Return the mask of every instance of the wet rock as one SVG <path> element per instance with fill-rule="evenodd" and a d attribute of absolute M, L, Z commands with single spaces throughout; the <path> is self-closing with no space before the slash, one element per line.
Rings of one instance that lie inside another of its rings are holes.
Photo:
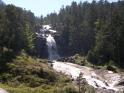
<path fill-rule="evenodd" d="M 0 89 L 0 93 L 9 93 L 7 91 L 1 88 Z"/>
<path fill-rule="evenodd" d="M 81 73 L 83 73 L 83 78 L 85 78 L 89 85 L 95 88 L 96 89 L 96 93 L 124 93 L 124 92 L 119 92 L 122 91 L 124 88 L 122 85 L 124 84 L 124 83 L 121 75 L 118 73 L 110 72 L 109 74 L 109 71 L 104 69 L 94 69 L 84 66 L 82 66 L 75 64 L 67 62 L 66 63 L 62 62 L 57 62 L 57 61 L 53 64 L 53 68 L 58 71 L 66 74 L 67 75 L 71 75 L 71 78 L 75 80 L 77 79 L 75 78 L 79 77 L 80 72 Z M 118 83 L 119 81 L 120 81 L 120 83 Z M 118 86 L 115 85 L 118 84 Z M 122 83 L 121 81 L 120 80 L 122 80 Z"/>
<path fill-rule="evenodd" d="M 96 91 L 96 93 L 118 93 L 116 91 L 109 89 L 97 88 Z"/>
<path fill-rule="evenodd" d="M 123 79 L 119 81 L 116 85 L 117 86 L 124 86 L 124 79 Z"/>

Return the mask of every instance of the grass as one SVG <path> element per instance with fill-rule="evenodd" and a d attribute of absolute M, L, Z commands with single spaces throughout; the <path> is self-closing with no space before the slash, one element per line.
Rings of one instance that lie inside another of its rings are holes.
<path fill-rule="evenodd" d="M 10 93 L 53 93 L 54 88 L 52 87 L 45 89 L 44 89 L 41 87 L 37 87 L 33 88 L 21 85 L 17 87 L 7 86 L 9 85 L 4 84 L 0 84 L 0 87 L 6 90 Z"/>
<path fill-rule="evenodd" d="M 45 60 L 34 58 L 24 53 L 20 54 L 22 55 L 16 57 L 12 62 L 7 64 L 7 69 L 8 69 L 5 73 L 5 71 L 0 74 L 0 80 L 1 82 L 0 87 L 6 90 L 10 93 L 79 93 L 78 90 L 78 85 L 76 85 L 66 76 L 61 73 L 59 73 L 53 70 L 53 69 L 49 64 L 48 66 L 47 60 Z M 89 66 L 91 65 L 84 59 L 86 58 L 76 55 L 75 56 L 75 61 L 77 64 Z M 92 88 L 88 87 L 88 85 L 85 86 L 87 93 L 94 93 Z M 93 92 L 90 92 L 91 91 Z"/>
<path fill-rule="evenodd" d="M 16 56 L 18 57 L 12 61 L 14 62 L 8 64 L 8 70 L 9 68 L 8 72 L 4 73 L 2 73 L 1 78 L 0 76 L 1 81 L 9 83 L 11 82 L 13 83 L 14 81 L 15 85 L 19 85 L 19 84 L 23 83 L 28 86 L 33 87 L 37 87 L 41 85 L 39 84 L 46 83 L 44 84 L 50 83 L 54 83 L 57 79 L 57 74 L 47 63 L 43 62 L 39 61 L 41 62 L 39 62 L 31 57 L 27 55 L 24 55 L 24 54 L 20 56 Z"/>
<path fill-rule="evenodd" d="M 47 86 L 49 85 L 45 86 L 41 86 L 34 88 L 28 87 L 21 85 L 17 87 L 12 87 L 4 84 L 0 84 L 0 87 L 6 90 L 10 93 L 78 93 L 78 92 L 73 85 L 67 85 L 62 87 L 54 86 Z"/>
<path fill-rule="evenodd" d="M 7 69 L 9 69 L 5 72 L 1 72 L 0 76 L 0 80 L 1 82 L 0 87 L 6 90 L 10 93 L 77 93 L 77 91 L 69 78 L 66 76 L 56 72 L 56 70 L 55 72 L 51 66 L 47 64 L 46 60 L 38 59 L 32 57 L 27 55 L 28 54 L 22 53 L 21 55 L 16 57 L 13 61 L 13 62 L 7 64 Z"/>

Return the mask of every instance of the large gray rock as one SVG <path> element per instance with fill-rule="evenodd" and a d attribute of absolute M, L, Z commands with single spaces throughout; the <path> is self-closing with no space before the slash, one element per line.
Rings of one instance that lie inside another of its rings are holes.
<path fill-rule="evenodd" d="M 96 91 L 96 93 L 118 93 L 116 92 L 115 91 L 110 89 L 111 90 L 107 89 L 97 88 Z"/>
<path fill-rule="evenodd" d="M 0 89 L 0 93 L 9 93 L 7 91 L 1 88 Z"/>
<path fill-rule="evenodd" d="M 115 85 L 118 86 L 124 86 L 124 79 L 122 79 Z"/>

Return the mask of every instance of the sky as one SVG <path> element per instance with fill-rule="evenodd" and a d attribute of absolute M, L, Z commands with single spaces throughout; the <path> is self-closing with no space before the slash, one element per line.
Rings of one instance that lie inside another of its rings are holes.
<path fill-rule="evenodd" d="M 59 12 L 60 8 L 64 5 L 64 6 L 69 5 L 70 5 L 72 1 L 80 2 L 81 1 L 83 2 L 87 0 L 3 0 L 6 4 L 13 4 L 19 7 L 21 7 L 27 10 L 31 10 L 35 15 L 36 16 L 40 17 L 42 14 L 45 18 L 46 15 L 52 12 Z M 109 0 L 107 1 L 113 2 L 114 1 L 118 1 L 116 0 Z M 93 0 L 88 0 L 90 2 Z"/>

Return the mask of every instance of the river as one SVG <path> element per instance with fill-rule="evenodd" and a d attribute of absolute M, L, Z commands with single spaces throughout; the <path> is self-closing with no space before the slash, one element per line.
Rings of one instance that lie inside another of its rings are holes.
<path fill-rule="evenodd" d="M 81 78 L 85 78 L 88 84 L 92 86 L 97 89 L 112 90 L 114 91 L 114 93 L 123 89 L 124 87 L 122 86 L 116 86 L 121 79 L 122 79 L 121 75 L 120 75 L 117 73 L 115 73 L 111 71 L 99 69 L 100 70 L 96 70 L 92 68 L 84 66 L 82 66 L 75 64 L 67 62 L 62 62 L 54 61 L 53 63 L 53 67 L 56 71 L 61 72 L 69 76 L 75 80 L 76 80 L 80 73 L 83 73 L 83 77 Z"/>

